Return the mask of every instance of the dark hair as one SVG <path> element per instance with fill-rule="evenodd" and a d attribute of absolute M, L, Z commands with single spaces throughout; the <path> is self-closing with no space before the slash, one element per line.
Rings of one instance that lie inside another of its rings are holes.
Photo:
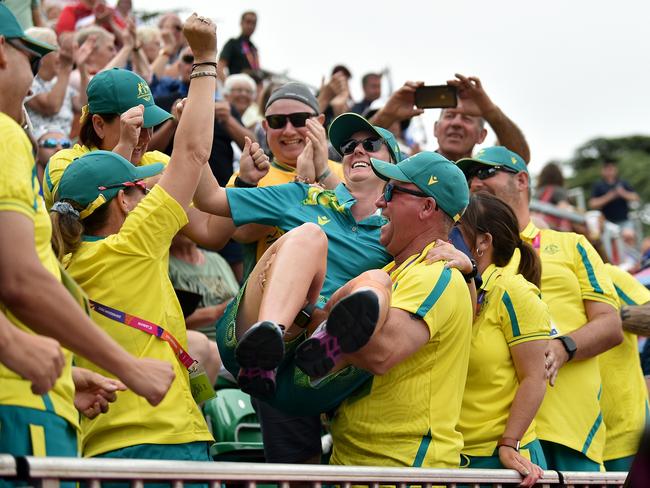
<path fill-rule="evenodd" d="M 244 18 L 248 15 L 252 15 L 256 17 L 257 19 L 257 15 L 256 12 L 252 11 L 249 10 L 242 13 L 240 20 L 240 22 L 244 20 Z"/>
<path fill-rule="evenodd" d="M 479 192 L 472 195 L 467 209 L 460 220 L 460 226 L 465 237 L 472 243 L 476 241 L 477 233 L 490 233 L 492 238 L 493 253 L 492 257 L 495 265 L 501 267 L 506 266 L 510 261 L 515 249 L 520 249 L 521 258 L 517 272 L 523 275 L 525 279 L 539 287 L 541 279 L 541 262 L 536 252 L 531 245 L 523 241 L 519 235 L 518 221 L 513 211 L 507 204 L 491 194 L 484 192 Z"/>
<path fill-rule="evenodd" d="M 93 114 L 88 113 L 86 117 L 81 124 L 79 131 L 79 141 L 85 146 L 89 148 L 94 147 L 101 148 L 102 140 L 96 132 L 94 126 L 92 119 L 93 118 Z M 107 123 L 113 122 L 120 114 L 97 114 Z"/>
<path fill-rule="evenodd" d="M 546 164 L 540 173 L 537 185 L 537 188 L 541 188 L 545 186 L 552 185 L 563 187 L 564 185 L 564 178 L 561 169 L 558 164 L 554 162 L 550 162 Z"/>
<path fill-rule="evenodd" d="M 381 78 L 382 75 L 378 73 L 367 73 L 361 78 L 362 87 L 365 87 L 369 79 L 373 77 Z"/>
<path fill-rule="evenodd" d="M 331 75 L 333 75 L 339 72 L 342 72 L 348 79 L 352 78 L 352 75 L 350 71 L 346 66 L 342 65 L 336 65 L 332 70 Z"/>

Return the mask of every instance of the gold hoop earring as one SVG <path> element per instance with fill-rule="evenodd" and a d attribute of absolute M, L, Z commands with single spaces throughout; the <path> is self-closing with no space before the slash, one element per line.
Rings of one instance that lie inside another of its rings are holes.
<path fill-rule="evenodd" d="M 476 253 L 478 257 L 482 257 L 484 253 L 483 251 L 479 250 L 479 248 L 477 248 L 476 251 Z"/>

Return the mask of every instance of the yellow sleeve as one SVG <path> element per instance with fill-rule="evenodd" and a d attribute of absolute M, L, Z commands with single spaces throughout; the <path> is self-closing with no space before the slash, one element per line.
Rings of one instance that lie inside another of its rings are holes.
<path fill-rule="evenodd" d="M 576 241 L 575 265 L 576 275 L 580 283 L 581 295 L 582 299 L 605 303 L 609 304 L 618 309 L 618 302 L 614 288 L 610 277 L 605 268 L 603 261 L 585 236 L 580 235 Z"/>
<path fill-rule="evenodd" d="M 331 170 L 342 182 L 346 180 L 344 178 L 343 165 L 340 163 L 335 161 L 329 160 L 328 161 L 328 165 Z"/>
<path fill-rule="evenodd" d="M 541 300 L 539 290 L 520 275 L 501 276 L 507 280 L 499 284 L 502 289 L 501 297 L 499 303 L 499 317 L 502 330 L 509 347 L 526 342 L 548 338 L 551 332 L 550 317 L 547 305 Z"/>
<path fill-rule="evenodd" d="M 170 156 L 162 152 L 158 151 L 147 151 L 142 157 L 140 162 L 140 166 L 144 166 L 156 163 L 161 163 L 167 166 L 170 160 Z"/>
<path fill-rule="evenodd" d="M 637 280 L 634 276 L 618 267 L 607 263 L 605 267 L 611 278 L 615 288 L 621 306 L 626 305 L 641 305 L 650 302 L 650 291 Z"/>
<path fill-rule="evenodd" d="M 72 162 L 76 158 L 81 156 L 89 151 L 81 151 L 81 146 L 75 145 L 73 148 L 60 150 L 51 157 L 45 169 L 43 180 L 43 195 L 48 212 L 54 203 L 54 194 L 58 191 L 58 186 L 65 170 Z"/>
<path fill-rule="evenodd" d="M 20 213 L 33 220 L 38 208 L 38 183 L 36 177 L 36 169 L 34 159 L 32 155 L 32 147 L 26 135 L 20 126 L 4 114 L 0 120 L 0 176 L 0 211 L 12 211 Z"/>

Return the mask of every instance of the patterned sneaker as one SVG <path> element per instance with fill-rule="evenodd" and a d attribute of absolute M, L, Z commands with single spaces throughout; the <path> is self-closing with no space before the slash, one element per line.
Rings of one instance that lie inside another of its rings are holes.
<path fill-rule="evenodd" d="M 252 396 L 263 398 L 272 397 L 275 391 L 275 371 L 284 357 L 284 350 L 283 329 L 278 325 L 269 321 L 263 321 L 253 325 L 240 339 L 235 352 L 236 358 L 241 368 L 237 378 L 241 389 Z"/>
<path fill-rule="evenodd" d="M 296 349 L 296 365 L 310 377 L 321 377 L 330 372 L 340 360 L 343 353 L 351 353 L 355 352 L 368 343 L 375 329 L 379 315 L 379 299 L 374 291 L 366 289 L 358 291 L 340 300 L 332 309 L 327 320 L 306 340 Z"/>

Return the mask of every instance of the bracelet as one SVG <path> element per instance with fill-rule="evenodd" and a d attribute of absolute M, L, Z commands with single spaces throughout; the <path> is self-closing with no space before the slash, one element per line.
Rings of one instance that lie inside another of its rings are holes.
<path fill-rule="evenodd" d="M 192 73 L 197 67 L 205 65 L 208 66 L 213 66 L 216 70 L 217 66 L 217 63 L 215 62 L 206 62 L 193 63 L 192 66 Z"/>
<path fill-rule="evenodd" d="M 501 447 L 508 447 L 515 450 L 515 451 L 519 452 L 520 446 L 520 441 L 517 439 L 505 437 L 501 437 L 497 442 L 497 449 Z"/>
<path fill-rule="evenodd" d="M 321 175 L 316 178 L 316 181 L 319 182 L 322 180 L 323 180 L 328 177 L 331 173 L 331 169 L 328 167 Z"/>
<path fill-rule="evenodd" d="M 238 188 L 256 188 L 258 184 L 252 184 L 247 182 L 243 180 L 238 176 L 237 175 L 234 182 L 234 186 Z"/>
<path fill-rule="evenodd" d="M 207 77 L 205 76 L 213 77 L 217 78 L 217 74 L 216 72 L 208 71 L 197 71 L 199 72 L 194 72 L 189 76 L 190 80 L 201 77 Z"/>

